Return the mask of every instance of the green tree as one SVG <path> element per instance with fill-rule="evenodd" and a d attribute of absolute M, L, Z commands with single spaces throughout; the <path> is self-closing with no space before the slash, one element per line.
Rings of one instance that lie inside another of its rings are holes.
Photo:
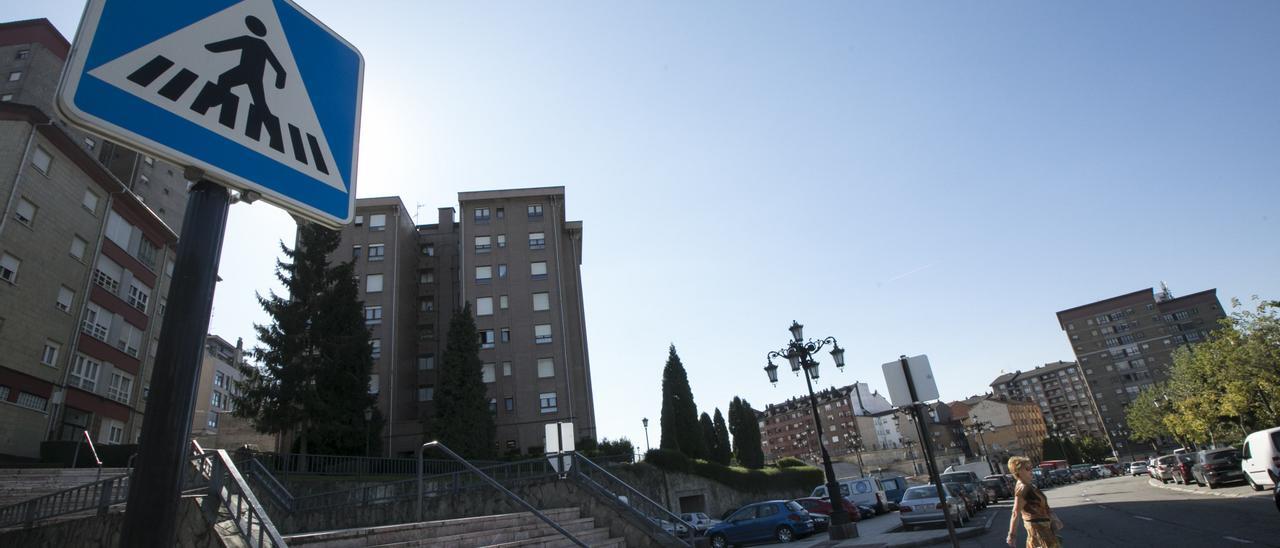
<path fill-rule="evenodd" d="M 1140 392 L 1125 410 L 1126 423 L 1131 431 L 1131 438 L 1135 440 L 1154 442 L 1163 437 L 1171 436 L 1172 432 L 1166 426 L 1165 417 L 1171 413 L 1171 406 L 1166 403 L 1161 404 L 1163 396 L 1169 392 L 1166 383 L 1159 383 L 1150 388 Z"/>
<path fill-rule="evenodd" d="M 623 437 L 616 440 L 611 440 L 605 437 L 598 445 L 597 450 L 597 454 L 603 457 L 621 457 L 625 456 L 625 462 L 634 462 L 635 450 L 631 442 L 627 437 Z"/>
<path fill-rule="evenodd" d="M 664 370 L 662 386 L 663 394 L 660 422 L 661 437 L 660 448 L 676 450 L 691 458 L 706 459 L 708 455 L 708 450 L 699 424 L 697 410 L 685 370 L 674 346 L 670 345 L 669 354 Z"/>
<path fill-rule="evenodd" d="M 736 396 L 730 404 L 729 428 L 733 436 L 733 456 L 741 466 L 753 469 L 764 468 L 764 459 L 758 422 L 755 412 L 748 402 Z"/>
<path fill-rule="evenodd" d="M 438 372 L 435 396 L 436 420 L 431 429 L 434 438 L 466 458 L 491 458 L 495 450 L 495 428 L 493 416 L 488 408 L 482 374 L 482 363 L 479 356 L 480 337 L 468 302 L 460 309 L 455 310 L 451 317 L 444 354 Z"/>
<path fill-rule="evenodd" d="M 732 448 L 730 443 L 729 432 L 724 418 L 719 408 L 715 408 L 713 422 L 716 438 L 715 445 L 711 455 L 711 460 L 718 463 L 726 466 L 730 464 L 732 459 Z"/>
<path fill-rule="evenodd" d="M 706 460 L 713 460 L 712 457 L 718 449 L 717 444 L 717 439 L 714 424 L 710 416 L 706 412 L 702 412 L 699 417 L 699 426 L 704 440 L 704 444 L 707 448 Z"/>
<path fill-rule="evenodd" d="M 299 452 L 347 455 L 364 454 L 371 438 L 377 438 L 383 424 L 368 386 L 373 363 L 368 335 L 350 261 L 331 266 L 327 257 L 339 247 L 340 234 L 308 222 L 298 227 L 296 248 L 291 250 L 281 243 L 281 251 L 288 260 L 277 260 L 276 276 L 288 292 L 287 298 L 271 292 L 266 298 L 258 294 L 258 302 L 271 318 L 268 324 L 254 326 L 261 344 L 252 351 L 259 365 L 240 365 L 245 380 L 238 381 L 233 415 L 249 419 L 255 428 L 262 433 L 291 433 L 297 441 Z M 371 419 L 364 418 L 371 411 Z"/>

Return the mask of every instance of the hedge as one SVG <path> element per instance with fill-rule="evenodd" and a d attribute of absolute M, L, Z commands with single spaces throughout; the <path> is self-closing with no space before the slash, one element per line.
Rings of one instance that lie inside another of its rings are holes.
<path fill-rule="evenodd" d="M 663 470 L 688 473 L 713 480 L 740 491 L 755 492 L 788 491 L 808 494 L 814 487 L 823 484 L 824 476 L 822 470 L 809 466 L 788 466 L 784 468 L 770 468 L 758 470 L 727 466 L 702 460 L 693 460 L 676 451 L 658 449 L 647 452 L 645 462 Z"/>

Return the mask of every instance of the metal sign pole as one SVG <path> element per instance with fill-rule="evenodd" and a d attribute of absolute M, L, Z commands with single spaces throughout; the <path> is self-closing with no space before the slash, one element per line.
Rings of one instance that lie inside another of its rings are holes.
<path fill-rule="evenodd" d="M 933 455 L 930 436 L 928 430 L 920 404 L 917 400 L 917 393 L 912 375 L 908 363 L 907 356 L 901 355 L 900 361 L 910 395 L 911 403 L 911 408 L 915 417 L 921 439 L 921 443 L 926 459 L 926 464 L 931 480 L 935 485 L 938 497 L 942 505 L 944 519 L 947 525 L 949 538 L 954 548 L 959 548 L 958 539 L 956 535 L 954 523 L 950 518 L 950 506 L 947 502 L 946 494 Z"/>
<path fill-rule="evenodd" d="M 130 485 L 126 513 L 119 546 L 131 548 L 168 548 L 175 545 L 176 524 L 184 467 L 190 457 L 187 449 L 199 379 L 200 362 L 206 338 L 230 201 L 228 189 L 200 177 L 188 177 L 199 180 L 190 192 L 168 297 L 167 313 L 163 319 L 142 429 L 141 445 Z"/>

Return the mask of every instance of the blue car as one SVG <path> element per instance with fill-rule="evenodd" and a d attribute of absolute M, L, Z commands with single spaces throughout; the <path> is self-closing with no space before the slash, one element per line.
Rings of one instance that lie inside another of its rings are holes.
<path fill-rule="evenodd" d="M 723 522 L 713 526 L 707 530 L 706 534 L 714 548 L 722 548 L 747 542 L 766 541 L 789 542 L 798 537 L 814 533 L 815 521 L 801 505 L 793 501 L 774 500 L 750 504 L 739 509 L 727 517 Z"/>

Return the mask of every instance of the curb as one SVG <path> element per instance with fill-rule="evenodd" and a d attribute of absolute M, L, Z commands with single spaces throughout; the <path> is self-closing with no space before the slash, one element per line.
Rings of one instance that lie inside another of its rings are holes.
<path fill-rule="evenodd" d="M 851 545 L 850 548 L 856 548 L 861 547 L 868 548 L 872 547 L 897 548 L 916 548 L 949 542 L 949 536 L 944 530 L 941 534 L 930 538 L 913 541 L 897 543 L 880 543 L 861 545 Z M 995 517 L 996 513 L 992 512 L 983 525 L 968 528 L 964 531 L 958 531 L 956 535 L 956 539 L 968 539 L 984 535 L 989 531 Z"/>
<path fill-rule="evenodd" d="M 1195 494 L 1204 494 L 1221 497 L 1246 499 L 1251 498 L 1265 496 L 1267 491 L 1257 492 L 1250 494 L 1244 495 L 1211 491 L 1203 491 L 1195 489 L 1181 487 L 1176 484 L 1171 485 L 1160 482 L 1154 479 L 1148 479 L 1148 484 L 1153 487 L 1169 490 Z"/>

